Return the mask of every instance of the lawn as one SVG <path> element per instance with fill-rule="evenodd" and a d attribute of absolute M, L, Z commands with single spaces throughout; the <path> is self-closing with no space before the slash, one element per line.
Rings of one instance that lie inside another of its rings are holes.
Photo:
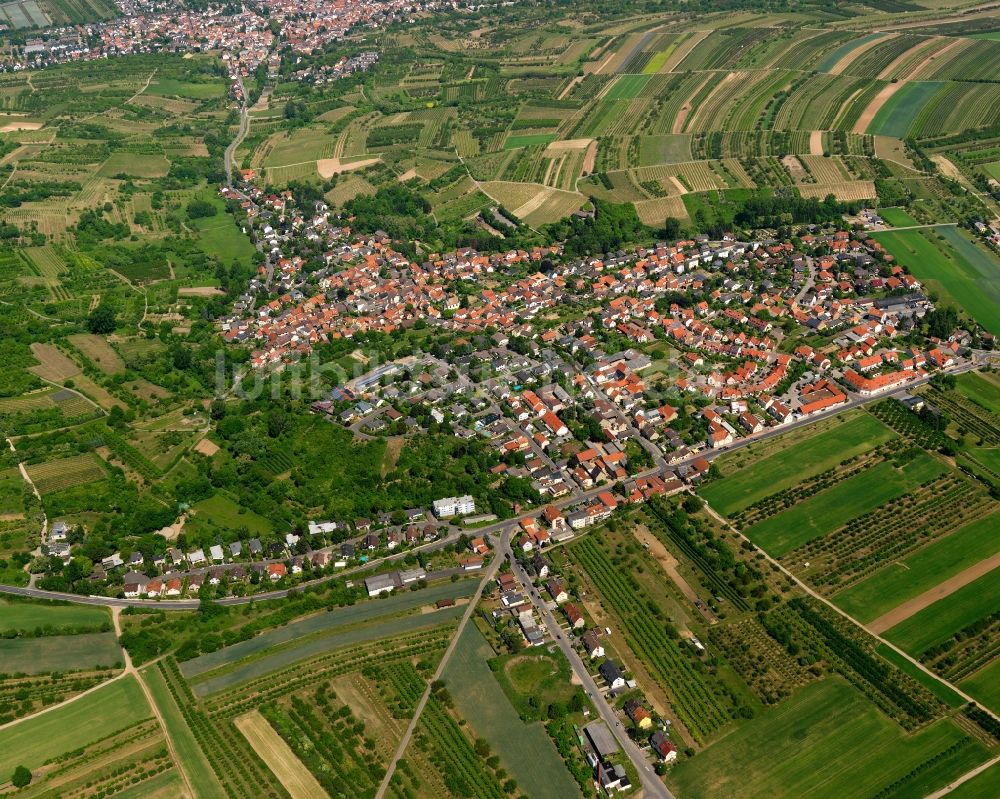
<path fill-rule="evenodd" d="M 199 245 L 206 254 L 217 256 L 222 263 L 231 264 L 235 258 L 245 265 L 250 264 L 257 254 L 253 245 L 247 236 L 242 233 L 231 216 L 224 214 L 199 220 L 194 225 L 198 232 Z"/>
<path fill-rule="evenodd" d="M 833 467 L 841 461 L 867 451 L 892 438 L 894 434 L 873 416 L 862 414 L 813 436 L 795 443 L 755 462 L 733 474 L 705 485 L 699 492 L 718 512 L 728 515 L 740 510 L 767 496 L 790 487 L 804 479 Z M 725 468 L 725 456 L 720 463 L 720 468 Z"/>
<path fill-rule="evenodd" d="M 671 789 L 686 799 L 714 799 L 721 796 L 758 797 L 808 797 L 812 799 L 867 799 L 966 736 L 952 721 L 941 720 L 910 737 L 841 679 L 834 677 L 810 685 L 776 708 L 770 709 L 695 757 L 677 764 L 668 780 Z M 989 752 L 980 744 L 970 739 L 962 749 L 938 762 L 907 786 L 906 796 L 924 796 L 986 760 Z"/>
<path fill-rule="evenodd" d="M 141 688 L 133 677 L 129 676 L 114 681 L 89 694 L 47 713 L 26 719 L 0 731 L 0 773 L 5 780 L 18 764 L 33 770 L 51 759 L 71 751 L 80 749 L 130 727 L 150 717 L 150 711 Z"/>
<path fill-rule="evenodd" d="M 932 229 L 881 232 L 873 234 L 895 259 L 910 270 L 918 279 L 927 283 L 929 288 L 938 290 L 944 300 L 949 301 L 972 316 L 990 332 L 1000 335 L 1000 260 L 976 246 L 953 226 L 942 226 Z M 943 241 L 938 240 L 937 235 L 943 236 Z"/>
<path fill-rule="evenodd" d="M 849 520 L 868 512 L 888 501 L 902 495 L 918 485 L 943 473 L 947 469 L 941 462 L 923 452 L 899 470 L 890 462 L 883 462 L 837 484 L 745 530 L 747 537 L 773 555 L 780 557 L 796 547 L 832 531 Z"/>
<path fill-rule="evenodd" d="M 995 712 L 1000 712 L 1000 659 L 994 659 L 993 662 L 960 683 L 959 687 Z"/>
<path fill-rule="evenodd" d="M 910 226 L 919 225 L 920 223 L 908 214 L 904 209 L 898 208 L 885 208 L 878 211 L 879 214 L 885 222 L 895 227 Z"/>
<path fill-rule="evenodd" d="M 169 738 L 176 750 L 178 767 L 182 768 L 193 785 L 197 786 L 199 799 L 226 799 L 227 794 L 219 783 L 211 766 L 187 724 L 158 667 L 152 666 L 142 670 L 142 677 L 149 690 L 151 695 L 163 718 Z"/>
<path fill-rule="evenodd" d="M 542 144 L 546 145 L 559 138 L 557 133 L 546 133 L 544 134 L 509 135 L 504 143 L 503 149 L 507 150 Z"/>
<path fill-rule="evenodd" d="M 80 605 L 61 605 L 47 602 L 33 603 L 16 601 L 12 602 L 0 599 L 0 631 L 11 630 L 32 630 L 39 627 L 49 627 L 53 629 L 60 629 L 83 626 L 94 627 L 106 622 L 110 624 L 110 618 L 106 610 L 100 607 Z"/>
<path fill-rule="evenodd" d="M 37 674 L 74 669 L 86 670 L 96 667 L 111 667 L 122 662 L 122 654 L 113 632 L 69 635 L 32 638 L 0 639 L 0 672 L 10 674 L 20 673 Z"/>
<path fill-rule="evenodd" d="M 899 623 L 885 633 L 884 637 L 916 657 L 931 647 L 944 642 L 960 629 L 996 611 L 1000 604 L 1000 568 L 982 576 Z"/>
<path fill-rule="evenodd" d="M 469 723 L 477 736 L 486 738 L 500 758 L 504 767 L 517 781 L 521 789 L 536 799 L 563 799 L 580 795 L 576 784 L 565 767 L 561 758 L 540 722 L 524 724 L 503 690 L 494 678 L 486 661 L 493 653 L 475 625 L 467 625 L 442 677 L 460 713 Z"/>
<path fill-rule="evenodd" d="M 217 494 L 194 504 L 191 509 L 195 512 L 186 524 L 196 530 L 207 525 L 214 525 L 224 529 L 237 530 L 245 526 L 251 535 L 266 534 L 273 531 L 273 525 L 270 521 L 248 509 L 244 508 L 223 494 Z"/>
<path fill-rule="evenodd" d="M 474 593 L 477 583 L 473 580 L 465 580 L 454 583 L 450 582 L 432 586 L 416 592 L 408 591 L 382 599 L 361 602 L 355 605 L 316 614 L 268 631 L 252 638 L 181 663 L 181 671 L 185 677 L 191 679 L 207 672 L 259 654 L 291 641 L 338 628 L 361 624 L 376 618 L 392 614 L 401 614 L 425 605 L 432 605 L 440 599 L 467 597 Z"/>
<path fill-rule="evenodd" d="M 917 596 L 992 555 L 1000 548 L 1000 538 L 996 535 L 1000 527 L 1000 510 L 989 516 L 977 520 L 919 550 L 901 561 L 888 564 L 872 576 L 836 595 L 834 599 L 837 605 L 856 618 L 866 623 L 882 615 L 900 604 Z"/>

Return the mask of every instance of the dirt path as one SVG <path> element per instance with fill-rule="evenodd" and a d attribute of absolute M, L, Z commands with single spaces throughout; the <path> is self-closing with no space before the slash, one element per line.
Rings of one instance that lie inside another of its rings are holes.
<path fill-rule="evenodd" d="M 535 196 L 517 208 L 512 211 L 519 219 L 524 219 L 524 217 L 541 207 L 545 201 L 553 191 L 550 187 L 541 187 Z"/>
<path fill-rule="evenodd" d="M 144 93 L 148 88 L 159 67 L 156 67 L 151 73 L 144 84 L 125 104 L 131 103 Z"/>
<path fill-rule="evenodd" d="M 674 134 L 678 134 L 682 133 L 687 117 L 691 110 L 691 103 L 693 99 L 702 89 L 707 81 L 711 79 L 711 73 L 709 73 L 704 80 L 695 87 L 678 112 L 677 116 L 674 121 L 671 132 Z"/>
<path fill-rule="evenodd" d="M 979 774 L 1000 762 L 1000 755 L 984 763 L 955 780 L 944 787 L 923 798 L 926 799 L 938 799 L 950 793 L 961 785 L 979 775 Z"/>
<path fill-rule="evenodd" d="M 891 80 L 893 73 L 898 68 L 910 58 L 914 55 L 913 51 L 913 47 L 906 49 L 895 58 L 881 71 L 877 77 L 878 80 Z M 935 37 L 933 39 L 921 42 L 914 47 L 922 49 L 928 47 L 932 52 L 942 37 Z M 921 64 L 926 59 L 921 59 Z"/>
<path fill-rule="evenodd" d="M 574 77 L 560 93 L 556 99 L 559 100 L 563 100 L 573 89 L 577 85 L 583 80 L 583 76 L 578 76 Z"/>
<path fill-rule="evenodd" d="M 706 109 L 710 107 L 712 101 L 715 95 L 720 92 L 730 83 L 738 79 L 742 79 L 746 77 L 748 73 L 730 72 L 721 79 L 701 102 L 690 118 L 690 124 L 695 125 L 706 112 Z M 687 125 L 687 114 L 685 114 L 685 128 Z M 675 130 L 674 133 L 680 133 L 684 130 Z M 692 110 L 687 103 L 688 113 Z"/>
<path fill-rule="evenodd" d="M 852 63 L 870 49 L 877 45 L 894 38 L 898 34 L 891 34 L 888 36 L 879 36 L 855 48 L 846 54 L 835 64 L 829 69 L 829 74 L 836 75 L 840 75 Z"/>
<path fill-rule="evenodd" d="M 637 525 L 632 529 L 637 540 L 642 543 L 659 564 L 663 570 L 684 596 L 694 604 L 699 601 L 698 595 L 677 568 L 679 562 L 669 552 L 661 540 L 654 535 L 643 525 Z M 710 609 L 697 607 L 710 625 L 717 621 Z"/>
<path fill-rule="evenodd" d="M 866 627 L 874 633 L 880 634 L 939 600 L 946 597 L 977 579 L 1000 567 L 1000 552 L 985 559 L 912 599 L 900 605 L 869 623 Z"/>
<path fill-rule="evenodd" d="M 946 55 L 956 47 L 965 43 L 963 39 L 955 39 L 942 49 L 934 50 L 905 72 L 899 76 L 899 80 L 907 81 L 919 79 L 919 73 L 928 65 L 938 59 Z"/>
<path fill-rule="evenodd" d="M 809 146 L 811 155 L 815 155 L 822 156 L 824 152 L 823 143 L 823 135 L 824 131 L 811 131 L 810 135 Z"/>
<path fill-rule="evenodd" d="M 864 134 L 875 116 L 878 112 L 899 89 L 906 84 L 901 82 L 887 84 L 873 99 L 862 113 L 855 124 L 852 132 L 857 133 Z"/>

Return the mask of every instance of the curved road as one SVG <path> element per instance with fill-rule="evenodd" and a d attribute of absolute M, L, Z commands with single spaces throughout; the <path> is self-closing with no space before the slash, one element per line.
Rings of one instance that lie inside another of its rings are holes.
<path fill-rule="evenodd" d="M 241 75 L 236 77 L 241 91 L 240 122 L 238 131 L 236 136 L 233 140 L 227 147 L 224 154 L 224 158 L 227 181 L 227 186 L 232 189 L 232 161 L 236 149 L 242 142 L 248 132 L 249 124 L 249 119 L 246 101 L 246 94 Z"/>

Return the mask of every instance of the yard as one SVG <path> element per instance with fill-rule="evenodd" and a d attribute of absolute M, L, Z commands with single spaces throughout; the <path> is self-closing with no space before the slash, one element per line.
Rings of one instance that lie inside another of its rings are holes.
<path fill-rule="evenodd" d="M 9 776 L 17 765 L 24 765 L 30 769 L 37 768 L 47 761 L 74 750 L 80 749 L 96 741 L 133 726 L 151 715 L 141 688 L 133 677 L 129 676 L 114 681 L 88 695 L 50 712 L 30 718 L 0 731 L 0 775 Z"/>
<path fill-rule="evenodd" d="M 770 709 L 702 753 L 677 765 L 667 783 L 684 799 L 714 799 L 721 796 L 760 797 L 809 797 L 813 799 L 866 799 L 900 779 L 908 777 L 906 796 L 923 796 L 986 760 L 989 752 L 980 744 L 969 738 L 951 722 L 944 719 L 910 736 L 838 677 L 831 677 L 800 690 L 795 696 L 774 709 Z M 952 752 L 937 761 L 933 767 L 913 776 L 912 771 L 945 750 Z"/>

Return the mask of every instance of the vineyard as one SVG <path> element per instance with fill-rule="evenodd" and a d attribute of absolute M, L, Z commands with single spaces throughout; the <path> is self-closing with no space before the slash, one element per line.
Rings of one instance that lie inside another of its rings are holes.
<path fill-rule="evenodd" d="M 594 537 L 590 536 L 570 547 L 571 556 L 580 564 L 608 607 L 620 618 L 627 633 L 629 646 L 649 670 L 652 676 L 670 693 L 675 715 L 696 741 L 703 743 L 730 720 L 728 704 L 718 684 L 695 665 L 692 654 L 682 651 L 677 641 L 669 636 L 660 620 L 637 590 L 637 585 L 613 565 Z"/>
<path fill-rule="evenodd" d="M 96 457 L 91 453 L 27 466 L 28 473 L 40 494 L 50 493 L 102 479 L 107 476 L 107 472 Z"/>

